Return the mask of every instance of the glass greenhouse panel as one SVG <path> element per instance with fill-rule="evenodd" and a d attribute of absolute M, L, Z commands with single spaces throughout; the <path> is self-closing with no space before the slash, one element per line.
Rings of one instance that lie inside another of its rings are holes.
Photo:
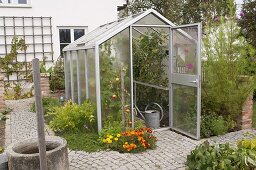
<path fill-rule="evenodd" d="M 174 30 L 173 31 L 173 59 L 174 57 L 173 64 L 173 72 L 176 73 L 186 74 L 190 74 L 194 75 L 197 74 L 197 56 L 196 58 L 197 52 L 198 32 L 198 28 L 196 25 L 195 27 L 191 27 Z"/>
<path fill-rule="evenodd" d="M 161 127 L 169 126 L 169 90 L 168 86 L 169 82 L 168 76 L 169 64 L 169 58 L 168 54 L 169 48 L 169 29 L 167 28 L 137 27 L 133 27 L 133 66 L 134 88 L 134 102 L 139 111 L 145 111 L 147 106 L 152 106 L 153 103 L 157 103 L 161 107 L 163 111 L 163 115 L 160 115 L 160 119 L 162 117 L 160 124 Z M 161 109 L 157 108 L 152 108 L 148 107 L 151 109 L 161 111 Z M 138 115 L 139 118 L 144 116 Z"/>
<path fill-rule="evenodd" d="M 174 84 L 173 87 L 173 125 L 174 127 L 192 135 L 195 136 L 197 135 L 197 88 L 195 87 L 186 86 L 182 85 Z"/>
<path fill-rule="evenodd" d="M 78 80 L 77 65 L 77 51 L 72 51 L 71 53 L 72 57 L 71 55 L 72 60 L 73 78 L 73 85 L 74 91 L 73 89 L 74 101 L 76 103 L 78 103 Z"/>
<path fill-rule="evenodd" d="M 86 55 L 85 50 L 79 50 L 78 53 L 79 69 L 79 73 L 80 89 L 80 95 L 81 99 L 80 100 L 82 104 L 87 98 L 87 96 L 86 89 L 87 91 L 86 78 L 86 66 L 85 68 L 86 60 Z"/>
<path fill-rule="evenodd" d="M 155 15 L 151 13 L 151 14 L 148 15 L 143 18 L 135 23 L 137 25 L 167 25 L 167 23 L 166 23 L 161 19 Z"/>
<path fill-rule="evenodd" d="M 169 28 L 151 27 L 152 26 L 148 27 L 138 26 L 133 26 L 133 38 L 135 38 L 135 39 L 140 37 L 142 33 L 143 34 L 149 35 L 153 33 L 157 33 L 163 36 L 164 37 L 168 37 L 170 33 L 170 32 Z"/>
<path fill-rule="evenodd" d="M 134 85 L 134 105 L 140 110 L 136 110 L 136 116 L 141 119 L 144 119 L 144 115 L 145 116 L 143 112 L 147 109 L 148 110 L 156 110 L 160 112 L 160 127 L 168 127 L 169 125 L 169 90 L 168 88 L 164 89 L 160 89 L 153 87 L 143 85 L 135 82 Z M 153 103 L 157 103 L 162 108 L 163 112 L 161 112 L 161 109 L 156 105 Z M 135 122 L 135 126 L 136 128 L 136 124 Z"/>
<path fill-rule="evenodd" d="M 71 99 L 71 84 L 70 69 L 70 54 L 71 53 L 67 52 L 65 54 L 65 73 L 66 71 L 65 76 L 65 83 L 66 93 L 66 97 L 67 99 Z"/>
<path fill-rule="evenodd" d="M 87 56 L 86 54 L 87 58 L 86 57 L 87 61 L 87 65 L 86 65 L 88 73 L 87 72 L 88 80 L 88 86 L 89 92 L 88 90 L 89 94 L 88 95 L 91 102 L 96 103 L 96 85 L 95 68 L 95 53 L 94 49 L 90 49 L 88 50 L 87 51 Z"/>
<path fill-rule="evenodd" d="M 169 62 L 168 58 L 169 42 L 169 34 L 166 33 L 168 29 L 166 28 L 145 28 L 137 38 L 133 38 L 133 68 L 134 80 L 137 81 L 163 87 L 168 87 L 168 71 L 169 65 L 168 67 Z M 138 29 L 143 30 L 143 27 L 137 27 L 133 29 Z M 133 34 L 134 33 L 138 32 L 133 30 Z"/>
<path fill-rule="evenodd" d="M 130 77 L 130 68 L 129 35 L 129 29 L 126 29 L 100 45 L 100 77 L 101 103 L 102 123 L 104 128 L 107 122 L 112 124 L 120 122 L 124 119 L 127 124 L 130 120 L 130 84 L 131 86 Z"/>
<path fill-rule="evenodd" d="M 200 51 L 201 43 L 201 35 L 200 31 L 201 25 L 199 24 L 194 24 L 192 25 L 178 26 L 174 28 L 171 28 L 172 32 L 172 69 L 170 75 L 172 93 L 170 94 L 172 99 L 171 102 L 171 117 L 172 115 L 171 124 L 172 128 L 191 137 L 196 139 L 200 139 L 200 122 L 201 100 L 201 87 L 200 83 L 201 71 Z"/>

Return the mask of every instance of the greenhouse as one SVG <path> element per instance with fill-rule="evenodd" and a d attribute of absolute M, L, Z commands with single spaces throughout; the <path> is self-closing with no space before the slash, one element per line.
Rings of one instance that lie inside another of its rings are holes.
<path fill-rule="evenodd" d="M 120 122 L 135 128 L 140 122 L 144 122 L 152 127 L 156 129 L 171 129 L 196 139 L 200 139 L 201 86 L 201 63 L 200 59 L 201 43 L 201 23 L 178 26 L 174 24 L 153 9 L 113 22 L 101 26 L 67 46 L 63 50 L 65 62 L 65 76 L 66 98 L 80 104 L 88 99 L 96 105 L 97 114 L 98 132 L 106 125 L 116 122 Z"/>

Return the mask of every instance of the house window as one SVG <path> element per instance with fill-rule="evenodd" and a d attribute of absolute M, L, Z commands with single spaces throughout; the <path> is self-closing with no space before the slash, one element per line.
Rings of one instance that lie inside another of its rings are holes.
<path fill-rule="evenodd" d="M 60 48 L 60 53 L 62 53 L 63 48 L 72 42 L 78 39 L 84 35 L 85 35 L 85 33 L 87 29 L 86 27 L 74 27 L 76 28 L 71 27 L 61 28 L 60 26 L 59 30 L 59 34 Z"/>
<path fill-rule="evenodd" d="M 4 7 L 31 7 L 30 4 L 30 0 L 0 0 L 0 8 L 1 6 Z"/>
<path fill-rule="evenodd" d="M 71 43 L 71 38 L 70 29 L 61 29 L 59 30 L 60 44 L 60 49 L 62 52 L 62 49 L 70 43 Z"/>
<path fill-rule="evenodd" d="M 76 40 L 83 36 L 85 34 L 85 30 L 83 29 L 74 29 L 74 40 Z"/>
<path fill-rule="evenodd" d="M 27 4 L 27 0 L 18 0 L 18 4 Z"/>

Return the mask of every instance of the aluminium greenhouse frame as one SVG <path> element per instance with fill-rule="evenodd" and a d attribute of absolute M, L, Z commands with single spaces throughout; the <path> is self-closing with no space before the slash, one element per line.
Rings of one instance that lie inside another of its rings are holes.
<path fill-rule="evenodd" d="M 138 83 L 134 80 L 133 69 L 133 28 L 139 27 L 162 28 L 169 29 L 169 49 L 168 47 L 169 55 L 169 68 L 168 75 L 169 83 L 168 88 L 163 87 L 155 85 L 144 83 L 146 85 L 158 89 L 169 91 L 169 103 L 171 107 L 169 107 L 169 124 L 168 128 L 170 128 L 174 130 L 196 139 L 200 139 L 200 125 L 201 103 L 201 63 L 200 59 L 201 43 L 201 23 L 191 24 L 180 26 L 176 26 L 171 22 L 153 9 L 151 9 L 140 14 L 124 23 L 118 24 L 118 23 L 111 28 L 107 30 L 101 34 L 93 33 L 84 36 L 89 40 L 83 44 L 83 37 L 82 37 L 73 43 L 64 48 L 64 54 L 65 76 L 66 98 L 78 103 L 81 104 L 81 91 L 80 74 L 80 63 L 78 60 L 79 54 L 78 50 L 85 50 L 85 59 L 86 66 L 88 66 L 88 51 L 94 49 L 95 63 L 95 82 L 97 114 L 98 131 L 102 130 L 102 112 L 101 114 L 102 106 L 101 102 L 100 61 L 100 45 L 124 30 L 129 28 L 129 36 L 130 70 L 130 101 L 132 126 L 134 129 L 134 119 L 135 121 L 134 112 L 134 84 Z M 197 107 L 196 112 L 196 134 L 192 135 L 184 130 L 174 127 L 173 118 L 173 87 L 174 84 L 180 84 L 184 86 L 187 86 L 196 88 L 196 103 Z M 173 67 L 173 62 L 172 58 L 173 54 L 173 41 L 174 31 L 181 33 L 190 39 L 193 40 L 192 36 L 191 36 L 181 29 L 185 28 L 189 28 L 190 27 L 194 27 L 198 30 L 197 34 L 196 47 L 196 53 L 197 73 L 194 75 L 187 75 L 183 74 L 175 73 Z M 149 15 L 149 14 L 153 14 L 163 22 L 167 25 L 141 24 L 136 24 L 136 22 L 140 20 Z M 89 82 L 88 77 L 88 67 L 84 67 L 86 70 L 85 78 L 86 82 L 86 99 L 88 99 L 91 92 L 88 86 Z M 76 78 L 74 78 L 73 50 L 76 54 Z M 77 79 L 77 92 L 78 100 L 76 102 L 75 96 L 74 84 Z M 67 61 L 68 55 L 70 63 L 67 68 Z M 103 28 L 99 28 L 99 32 L 101 32 Z M 68 78 L 70 77 L 70 83 Z M 91 41 L 95 39 L 95 41 Z"/>

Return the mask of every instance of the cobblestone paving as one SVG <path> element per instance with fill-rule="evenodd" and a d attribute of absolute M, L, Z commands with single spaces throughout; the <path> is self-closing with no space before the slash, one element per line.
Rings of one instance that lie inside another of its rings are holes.
<path fill-rule="evenodd" d="M 148 151 L 143 153 L 135 154 L 122 154 L 113 151 L 109 152 L 105 152 L 89 153 L 78 151 L 69 151 L 69 157 L 71 169 L 135 169 L 178 169 L 184 167 L 184 163 L 186 159 L 186 155 L 198 144 L 201 142 L 196 141 L 171 131 L 162 131 L 160 132 L 154 132 L 158 139 L 157 145 L 158 145 L 157 149 Z"/>
<path fill-rule="evenodd" d="M 137 169 L 142 170 L 156 170 L 161 169 L 165 170 L 180 169 L 184 169 L 186 157 L 196 146 L 206 140 L 196 141 L 169 130 L 166 131 L 154 132 L 158 139 L 157 148 L 143 153 L 133 154 L 123 154 L 113 151 L 102 151 L 93 153 L 89 153 L 81 151 L 69 151 L 70 170 L 91 170 L 103 169 L 129 170 Z M 18 140 L 22 140 L 26 138 L 37 137 L 36 114 L 29 111 L 30 105 L 34 100 L 32 99 L 24 99 L 26 100 L 12 101 L 6 101 L 7 107 L 14 108 L 9 118 L 6 123 L 6 145 L 7 145 Z M 244 130 L 242 131 L 229 133 L 223 136 L 209 138 L 208 141 L 212 144 L 224 143 L 229 142 L 234 144 L 238 140 L 244 138 L 251 138 L 256 136 L 256 130 Z M 50 130 L 46 129 L 46 135 L 53 135 Z"/>
<path fill-rule="evenodd" d="M 88 153 L 80 151 L 69 151 L 69 157 L 71 169 L 75 170 L 82 169 L 80 170 L 91 169 L 129 169 L 127 170 L 138 169 L 155 170 L 161 169 L 165 170 L 178 169 L 184 169 L 186 157 L 197 145 L 201 143 L 206 140 L 196 141 L 181 135 L 169 130 L 170 131 L 163 131 L 154 133 L 158 139 L 157 145 L 157 149 L 148 151 L 144 153 L 136 154 L 121 154 L 117 152 L 106 152 Z M 234 132 L 230 133 L 223 136 L 210 138 L 207 140 L 212 144 L 225 143 L 227 142 L 234 143 L 238 140 L 244 138 L 250 138 L 256 135 L 256 130 L 242 130 L 244 131 Z"/>
<path fill-rule="evenodd" d="M 34 100 L 35 99 L 31 98 L 29 99 L 19 100 L 15 101 L 15 100 L 6 101 L 7 108 L 8 107 L 13 109 L 13 110 L 9 116 L 8 114 L 8 118 L 6 122 L 6 137 L 5 146 L 7 146 L 11 143 L 15 142 L 29 138 L 32 138 L 37 137 L 37 126 L 36 113 L 30 112 L 30 108 L 31 102 L 32 104 Z M 46 135 L 52 134 L 51 133 L 47 128 L 46 133 Z"/>

